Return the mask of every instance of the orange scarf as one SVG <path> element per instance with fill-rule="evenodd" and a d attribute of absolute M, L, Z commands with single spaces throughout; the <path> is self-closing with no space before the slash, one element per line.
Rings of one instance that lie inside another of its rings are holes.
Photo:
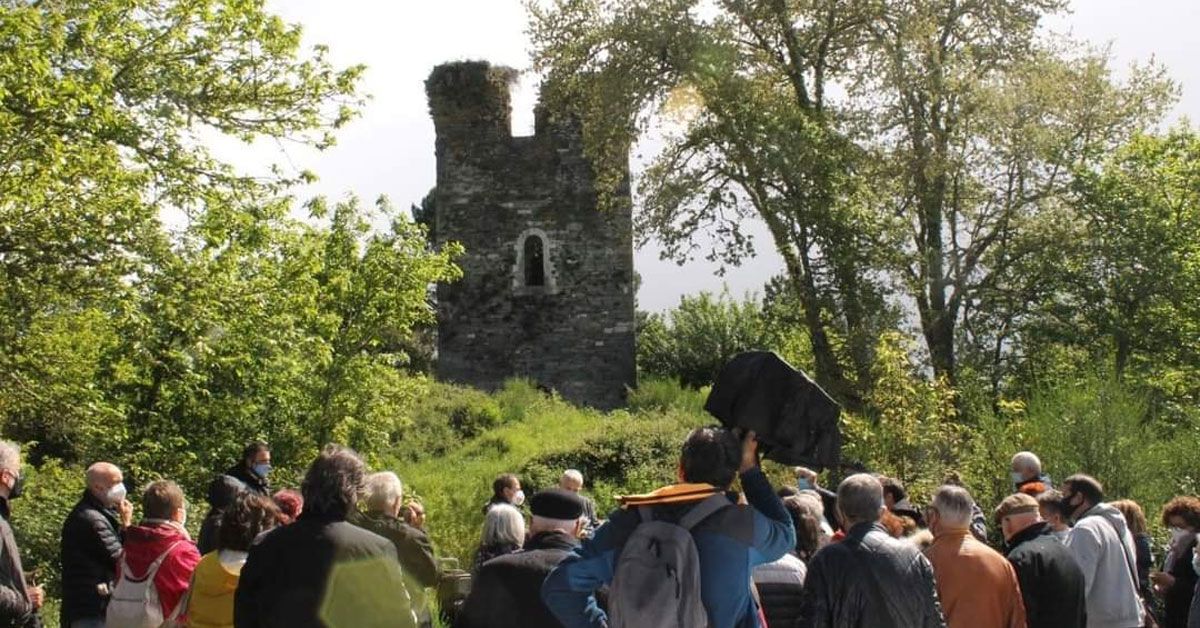
<path fill-rule="evenodd" d="M 618 496 L 617 498 L 623 508 L 627 508 L 650 505 L 681 503 L 700 501 L 712 495 L 719 493 L 720 489 L 709 484 L 690 484 L 686 483 L 672 485 L 660 488 L 650 493 L 638 495 Z"/>

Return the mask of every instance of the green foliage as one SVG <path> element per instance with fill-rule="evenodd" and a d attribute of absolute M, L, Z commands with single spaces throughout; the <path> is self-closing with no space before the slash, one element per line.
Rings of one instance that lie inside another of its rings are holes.
<path fill-rule="evenodd" d="M 761 349 L 767 346 L 768 338 L 760 306 L 752 297 L 738 302 L 725 293 L 716 296 L 703 292 L 695 296 L 683 296 L 678 307 L 664 314 L 651 314 L 638 334 L 638 365 L 644 373 L 651 376 L 675 378 L 687 386 L 699 388 L 713 383 L 725 363 L 735 355 L 744 351 Z"/>
<path fill-rule="evenodd" d="M 697 393 L 676 388 L 674 397 L 682 403 L 668 402 L 667 384 L 658 385 L 660 399 L 668 404 L 606 414 L 575 407 L 542 393 L 526 380 L 512 380 L 490 398 L 505 419 L 496 427 L 470 438 L 447 429 L 442 433 L 451 439 L 446 447 L 423 452 L 418 448 L 405 450 L 383 466 L 394 470 L 404 479 L 407 494 L 420 496 L 426 508 L 431 533 L 440 553 L 468 561 L 478 542 L 484 504 L 491 495 L 491 481 L 502 472 L 519 473 L 527 493 L 556 484 L 563 469 L 576 467 L 584 472 L 588 489 L 602 511 L 612 508 L 614 495 L 651 489 L 673 481 L 680 442 L 691 428 L 713 422 L 709 416 L 693 411 Z M 489 398 L 475 391 L 434 383 L 418 414 L 429 412 L 429 408 L 479 408 Z M 427 427 L 423 419 L 415 420 L 413 430 L 417 435 Z"/>
<path fill-rule="evenodd" d="M 761 220 L 784 264 L 783 288 L 797 305 L 818 381 L 853 410 L 859 410 L 871 387 L 872 351 L 882 333 L 895 327 L 898 301 L 914 305 L 931 369 L 954 385 L 960 366 L 988 375 L 996 388 L 1012 370 L 1011 350 L 1031 305 L 1061 287 L 1053 272 L 1060 245 L 1080 235 L 1068 209 L 1073 173 L 1088 169 L 1138 131 L 1154 128 L 1178 93 L 1158 65 L 1136 66 L 1123 81 L 1112 71 L 1110 55 L 1039 28 L 1044 19 L 1066 9 L 1063 0 L 1000 0 L 982 3 L 910 2 L 725 2 L 711 5 L 693 0 L 608 2 L 528 0 L 535 67 L 547 73 L 547 102 L 578 114 L 584 122 L 583 144 L 596 165 L 601 185 L 615 189 L 625 181 L 627 149 L 646 135 L 662 136 L 661 148 L 636 182 L 641 192 L 636 224 L 640 237 L 661 242 L 667 256 L 682 262 L 699 255 L 731 265 L 756 253 L 747 225 Z"/>
<path fill-rule="evenodd" d="M 864 463 L 873 471 L 901 479 L 915 499 L 927 498 L 945 479 L 947 472 L 958 468 L 959 457 L 967 435 L 956 421 L 955 392 L 941 380 L 927 380 L 917 375 L 909 358 L 911 343 L 898 334 L 892 333 L 883 336 L 876 351 L 875 384 L 863 415 L 845 414 L 843 420 L 845 448 L 842 454 L 849 460 Z"/>
<path fill-rule="evenodd" d="M 738 353 L 754 350 L 773 350 L 799 368 L 812 369 L 812 352 L 807 336 L 798 330 L 803 326 L 795 320 L 791 304 L 777 292 L 765 304 L 750 295 L 739 301 L 732 298 L 727 291 L 716 295 L 706 292 L 682 297 L 678 306 L 662 314 L 648 314 L 638 332 L 638 365 L 645 377 L 674 379 L 691 388 L 699 389 L 713 383 L 724 365 Z"/>
<path fill-rule="evenodd" d="M 11 504 L 13 512 L 13 525 L 21 551 L 23 564 L 27 573 L 32 573 L 38 582 L 47 585 L 47 594 L 52 597 L 60 597 L 61 568 L 59 554 L 62 526 L 67 516 L 83 494 L 85 486 L 84 475 L 81 469 L 64 467 L 57 461 L 49 460 L 39 467 L 27 465 L 25 470 L 26 484 L 25 495 Z"/>

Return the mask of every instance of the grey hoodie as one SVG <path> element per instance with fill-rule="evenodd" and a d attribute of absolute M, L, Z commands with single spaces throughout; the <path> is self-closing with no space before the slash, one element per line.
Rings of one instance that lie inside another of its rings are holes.
<path fill-rule="evenodd" d="M 1067 546 L 1083 571 L 1085 579 L 1087 628 L 1137 628 L 1142 626 L 1142 605 L 1137 590 L 1137 583 L 1130 565 L 1135 565 L 1135 546 L 1124 517 L 1116 508 L 1101 502 L 1083 514 L 1072 529 L 1067 541 Z"/>

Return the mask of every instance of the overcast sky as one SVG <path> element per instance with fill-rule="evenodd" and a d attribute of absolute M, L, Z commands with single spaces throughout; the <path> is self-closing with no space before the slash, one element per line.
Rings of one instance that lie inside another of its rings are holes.
<path fill-rule="evenodd" d="M 337 146 L 321 154 L 289 148 L 284 162 L 315 171 L 322 179 L 304 194 L 324 194 L 337 198 L 353 192 L 367 202 L 384 193 L 402 208 L 419 201 L 435 183 L 434 136 L 422 83 L 434 65 L 451 60 L 481 59 L 518 68 L 528 67 L 528 41 L 520 0 L 440 0 L 436 2 L 371 0 L 272 0 L 271 7 L 287 20 L 304 25 L 306 42 L 328 44 L 334 61 L 340 64 L 363 63 L 369 67 L 362 88 L 372 96 L 361 117 L 340 133 Z M 1153 57 L 1165 64 L 1184 92 L 1176 115 L 1200 121 L 1200 0 L 1075 0 L 1073 13 L 1052 23 L 1057 30 L 1070 30 L 1075 37 L 1102 44 L 1109 41 L 1120 65 Z M 676 305 L 680 296 L 704 290 L 720 290 L 724 282 L 736 294 L 760 290 L 764 282 L 781 267 L 769 241 L 759 238 L 759 257 L 719 278 L 713 266 L 699 261 L 681 267 L 660 260 L 652 246 L 637 252 L 637 271 L 644 277 L 638 305 L 647 310 L 661 310 Z M 518 134 L 531 134 L 536 85 L 525 79 L 514 96 L 514 128 Z M 247 165 L 278 156 L 274 148 L 260 146 L 252 150 L 224 146 L 220 152 L 236 151 L 235 160 Z"/>

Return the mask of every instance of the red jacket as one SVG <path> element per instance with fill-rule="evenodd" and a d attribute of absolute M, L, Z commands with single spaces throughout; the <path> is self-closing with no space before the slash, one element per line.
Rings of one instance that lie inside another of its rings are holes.
<path fill-rule="evenodd" d="M 201 557 L 196 546 L 183 530 L 168 524 L 143 524 L 126 530 L 123 549 L 124 557 L 134 575 L 140 577 L 148 571 L 152 563 L 173 544 L 178 543 L 161 566 L 154 581 L 165 618 L 169 616 L 189 586 L 191 576 Z"/>

